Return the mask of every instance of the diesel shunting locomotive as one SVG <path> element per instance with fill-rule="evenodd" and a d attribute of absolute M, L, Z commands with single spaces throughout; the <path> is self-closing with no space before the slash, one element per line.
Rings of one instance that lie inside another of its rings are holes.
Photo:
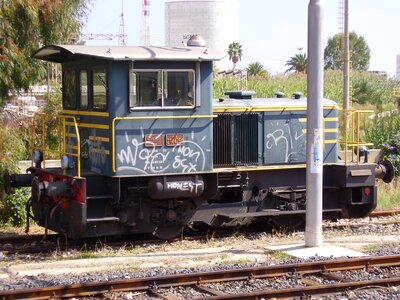
<path fill-rule="evenodd" d="M 153 233 L 157 238 L 168 239 L 179 235 L 186 226 L 194 227 L 205 224 L 212 227 L 244 225 L 256 220 L 271 222 L 277 226 L 295 226 L 303 221 L 306 207 L 306 146 L 307 100 L 301 97 L 260 99 L 251 91 L 231 91 L 222 99 L 213 99 L 213 62 L 224 55 L 190 40 L 190 46 L 179 48 L 63 45 L 42 47 L 32 57 L 62 65 L 62 111 L 57 117 L 36 114 L 34 123 L 38 128 L 32 142 L 32 165 L 25 174 L 5 175 L 5 187 L 31 187 L 31 195 L 28 205 L 28 214 L 40 225 L 73 238 L 138 233 Z M 337 103 L 324 98 L 323 214 L 325 218 L 348 218 L 365 216 L 377 206 L 376 178 L 391 181 L 394 172 L 390 163 L 368 163 L 360 160 L 360 146 L 355 160 L 339 160 L 339 120 Z M 46 129 L 49 119 L 56 118 L 61 139 L 60 151 L 61 168 L 46 168 L 44 160 L 49 151 L 46 147 Z"/>

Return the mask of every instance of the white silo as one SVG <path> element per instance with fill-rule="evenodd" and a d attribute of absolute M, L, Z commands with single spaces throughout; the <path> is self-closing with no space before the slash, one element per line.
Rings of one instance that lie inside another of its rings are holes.
<path fill-rule="evenodd" d="M 229 44 L 233 42 L 239 42 L 238 37 L 239 26 L 238 22 L 238 6 L 236 0 L 167 0 L 165 4 L 165 31 L 166 46 L 173 47 L 182 47 L 192 35 L 201 35 L 204 39 L 208 47 L 218 49 L 223 52 L 227 52 Z M 232 64 L 227 57 L 217 64 L 217 69 L 224 70 L 232 68 Z"/>

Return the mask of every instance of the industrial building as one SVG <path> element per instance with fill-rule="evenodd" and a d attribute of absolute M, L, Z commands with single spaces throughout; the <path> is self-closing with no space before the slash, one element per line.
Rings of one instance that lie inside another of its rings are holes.
<path fill-rule="evenodd" d="M 230 43 L 235 42 L 239 42 L 238 5 L 236 0 L 167 0 L 165 4 L 165 43 L 167 47 L 182 47 L 192 35 L 201 35 L 206 42 L 207 47 L 219 49 L 226 52 Z M 227 56 L 215 66 L 220 70 L 226 70 L 232 68 L 232 64 Z"/>

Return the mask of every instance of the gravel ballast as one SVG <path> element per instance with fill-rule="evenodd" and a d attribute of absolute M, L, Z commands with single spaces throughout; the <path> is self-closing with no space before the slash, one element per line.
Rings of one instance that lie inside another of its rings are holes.
<path fill-rule="evenodd" d="M 275 255 L 265 250 L 266 244 L 277 243 L 288 243 L 301 242 L 304 237 L 304 232 L 287 233 L 256 233 L 250 236 L 229 238 L 192 245 L 183 242 L 176 245 L 169 245 L 159 249 L 146 246 L 149 253 L 133 254 L 125 256 L 87 259 L 92 261 L 94 265 L 101 265 L 99 269 L 89 267 L 85 269 L 77 271 L 70 264 L 82 265 L 85 260 L 66 261 L 65 259 L 49 262 L 31 262 L 27 264 L 22 263 L 20 258 L 14 261 L 4 257 L 0 271 L 0 290 L 7 290 L 44 287 L 126 279 L 161 276 L 186 273 L 216 271 L 244 267 L 251 267 L 283 263 L 297 263 L 305 260 Z M 399 240 L 400 228 L 399 224 L 381 225 L 371 225 L 353 227 L 349 224 L 348 228 L 339 230 L 331 229 L 324 230 L 324 239 L 331 242 L 336 240 L 341 246 L 349 240 L 353 241 L 355 247 L 364 247 L 363 252 L 368 255 L 387 255 L 400 254 L 400 244 Z M 258 280 L 225 284 L 213 283 L 205 286 L 228 293 L 249 292 L 267 288 L 286 288 L 304 286 L 303 282 L 294 278 L 287 278 L 283 277 L 272 280 Z M 395 275 L 399 276 L 399 267 L 382 273 L 379 269 L 371 274 L 361 271 L 354 271 L 347 274 L 350 278 L 370 278 L 367 276 L 377 279 Z M 171 293 L 182 298 L 202 297 L 206 296 L 201 292 L 188 288 L 164 289 L 162 293 Z M 389 288 L 382 294 L 391 298 L 376 298 L 373 293 L 373 299 L 400 299 L 399 290 Z M 123 293 L 122 299 L 151 299 L 144 295 L 130 293 Z M 371 291 L 360 291 L 355 299 L 369 299 Z M 327 260 L 321 257 L 312 257 L 306 261 Z M 146 257 L 147 261 L 154 260 L 151 264 L 142 263 L 140 258 Z M 62 265 L 72 267 L 69 273 Z M 166 262 L 161 263 L 159 259 L 165 256 Z M 46 268 L 52 264 L 56 267 L 52 270 Z M 30 270 L 35 270 L 29 275 L 23 275 Z M 112 260 L 119 261 L 114 266 Z M 43 265 L 43 270 L 39 267 L 34 265 Z M 351 295 L 347 298 L 337 299 L 351 299 Z M 345 241 L 340 244 L 340 239 Z M 369 246 L 367 251 L 365 245 Z"/>

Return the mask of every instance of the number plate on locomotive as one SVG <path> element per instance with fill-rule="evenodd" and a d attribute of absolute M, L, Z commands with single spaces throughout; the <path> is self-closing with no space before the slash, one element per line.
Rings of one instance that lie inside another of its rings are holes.
<path fill-rule="evenodd" d="M 174 134 L 166 134 L 166 146 L 175 146 L 179 144 L 184 141 L 184 134 L 182 133 L 178 133 Z"/>
<path fill-rule="evenodd" d="M 164 144 L 164 135 L 162 134 L 149 134 L 145 135 L 145 147 L 154 147 L 154 146 L 158 147 L 162 147 Z"/>

